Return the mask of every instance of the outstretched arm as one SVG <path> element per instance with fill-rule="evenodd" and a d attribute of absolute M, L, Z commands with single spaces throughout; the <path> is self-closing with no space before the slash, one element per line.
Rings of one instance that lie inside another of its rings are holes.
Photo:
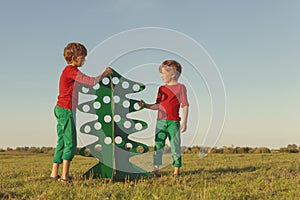
<path fill-rule="evenodd" d="M 185 106 L 181 109 L 183 109 L 183 113 L 181 126 L 180 129 L 181 133 L 185 132 L 187 128 L 188 111 L 189 106 L 188 108 L 188 106 Z"/>
<path fill-rule="evenodd" d="M 153 110 L 158 110 L 159 106 L 158 104 L 146 104 L 145 108 L 147 108 Z"/>
<path fill-rule="evenodd" d="M 158 104 L 148 104 L 143 101 L 143 100 L 140 100 L 139 105 L 141 108 L 145 108 L 153 110 L 158 110 L 159 106 Z"/>

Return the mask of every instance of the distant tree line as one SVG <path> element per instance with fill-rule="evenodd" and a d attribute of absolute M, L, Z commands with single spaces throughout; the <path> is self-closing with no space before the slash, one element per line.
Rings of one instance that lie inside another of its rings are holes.
<path fill-rule="evenodd" d="M 269 153 L 273 152 L 290 153 L 299 153 L 300 149 L 300 145 L 299 147 L 295 144 L 290 144 L 286 146 L 288 147 L 283 147 L 278 150 L 270 150 L 269 148 L 263 147 L 254 147 L 256 148 L 248 147 L 216 147 L 212 148 L 196 146 L 190 147 L 186 147 L 184 146 L 181 148 L 183 153 L 209 153 L 216 154 L 214 153 L 225 154 L 234 154 L 255 153 Z M 16 147 L 15 149 L 8 147 L 6 149 L 0 148 L 0 152 L 17 152 L 38 153 L 49 153 L 53 154 L 56 148 L 52 147 Z M 166 153 L 171 153 L 171 149 L 169 146 L 165 146 L 164 151 Z M 149 152 L 154 151 L 154 147 L 150 145 L 149 150 Z M 80 147 L 77 148 L 77 153 L 75 154 L 78 154 Z"/>
<path fill-rule="evenodd" d="M 236 154 L 253 153 L 271 153 L 271 150 L 269 148 L 263 147 L 257 147 L 253 148 L 249 147 L 224 147 L 220 148 L 213 148 L 208 152 L 213 153 L 230 154 Z"/>
<path fill-rule="evenodd" d="M 197 146 L 191 147 L 182 147 L 182 152 L 199 153 L 209 153 L 216 154 L 214 153 L 225 154 L 236 154 L 255 153 L 269 153 L 273 152 L 288 153 L 299 153 L 300 149 L 300 145 L 299 147 L 295 144 L 290 144 L 286 146 L 288 147 L 283 147 L 279 149 L 275 150 L 272 150 L 266 147 L 253 147 L 255 148 L 249 147 L 225 147 L 227 146 L 221 147 L 216 147 L 212 148 L 206 147 L 201 147 Z M 171 152 L 170 148 L 168 146 L 166 151 L 166 149 L 165 148 L 165 152 Z"/>
<path fill-rule="evenodd" d="M 265 147 L 257 147 L 253 148 L 249 147 L 226 147 L 218 148 L 216 147 L 209 150 L 209 153 L 213 153 L 230 154 L 234 154 L 253 153 L 269 153 L 273 152 L 288 153 L 299 153 L 300 147 L 299 145 L 299 147 L 295 144 L 290 144 L 286 147 L 283 147 L 278 150 L 270 150 L 269 148 Z"/>
<path fill-rule="evenodd" d="M 54 147 L 16 147 L 15 149 L 8 147 L 5 149 L 0 149 L 0 152 L 14 152 L 12 151 L 19 152 L 36 153 L 54 153 L 55 149 Z"/>
<path fill-rule="evenodd" d="M 280 148 L 280 150 L 278 151 L 285 153 L 299 153 L 300 147 L 300 145 L 298 148 L 296 144 L 290 144 L 286 147 Z"/>

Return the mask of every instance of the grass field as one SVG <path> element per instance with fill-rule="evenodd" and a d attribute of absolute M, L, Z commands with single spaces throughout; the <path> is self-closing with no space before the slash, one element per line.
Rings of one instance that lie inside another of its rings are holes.
<path fill-rule="evenodd" d="M 90 180 L 80 180 L 80 175 L 96 163 L 94 159 L 76 156 L 72 163 L 71 170 L 74 180 L 72 184 L 50 181 L 49 177 L 51 170 L 51 163 L 52 155 L 48 154 L 33 154 L 0 152 L 0 199 L 181 199 L 255 199 L 300 199 L 300 154 L 284 154 L 280 153 L 260 154 L 210 154 L 204 158 L 200 159 L 197 154 L 184 154 L 183 161 L 182 175 L 179 179 L 171 176 L 173 168 L 170 166 L 162 170 L 163 174 L 162 178 L 149 178 L 137 180 L 120 182 L 112 182 L 109 180 L 98 179 Z"/>

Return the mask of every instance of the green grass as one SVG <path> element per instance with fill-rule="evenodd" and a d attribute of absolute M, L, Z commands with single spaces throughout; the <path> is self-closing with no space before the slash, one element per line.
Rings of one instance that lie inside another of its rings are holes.
<path fill-rule="evenodd" d="M 299 154 L 283 154 L 279 153 L 263 154 L 211 154 L 201 159 L 195 154 L 190 153 L 183 156 L 183 161 L 182 176 L 176 179 L 171 176 L 173 170 L 171 166 L 167 167 L 162 170 L 163 174 L 163 178 L 150 178 L 121 182 L 113 182 L 109 180 L 98 179 L 90 180 L 80 180 L 79 177 L 88 169 L 96 163 L 95 159 L 76 156 L 71 164 L 71 173 L 74 178 L 73 184 L 62 183 L 49 180 L 52 165 L 51 160 L 53 155 L 45 154 L 41 154 L 7 153 L 0 153 L 0 199 L 134 199 L 229 199 L 300 199 L 300 158 Z"/>

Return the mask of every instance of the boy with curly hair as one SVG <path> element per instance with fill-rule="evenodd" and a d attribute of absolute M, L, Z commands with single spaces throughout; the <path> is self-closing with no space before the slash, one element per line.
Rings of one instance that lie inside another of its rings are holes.
<path fill-rule="evenodd" d="M 72 181 L 69 175 L 69 170 L 71 162 L 76 152 L 77 142 L 77 137 L 75 119 L 75 111 L 77 107 L 78 101 L 78 92 L 76 88 L 76 83 L 86 84 L 87 85 L 92 86 L 96 85 L 99 81 L 107 75 L 112 74 L 112 70 L 110 68 L 106 68 L 104 72 L 98 76 L 94 77 L 90 77 L 80 72 L 78 68 L 84 65 L 85 59 L 87 55 L 87 50 L 84 45 L 74 42 L 67 45 L 64 50 L 64 57 L 67 63 L 67 65 L 62 72 L 59 83 L 59 94 L 57 103 L 54 109 L 54 113 L 57 120 L 57 133 L 58 139 L 56 148 L 52 162 L 53 164 L 50 179 L 54 180 L 58 180 L 68 182 Z M 63 166 L 61 178 L 58 174 L 58 170 L 61 162 Z"/>

